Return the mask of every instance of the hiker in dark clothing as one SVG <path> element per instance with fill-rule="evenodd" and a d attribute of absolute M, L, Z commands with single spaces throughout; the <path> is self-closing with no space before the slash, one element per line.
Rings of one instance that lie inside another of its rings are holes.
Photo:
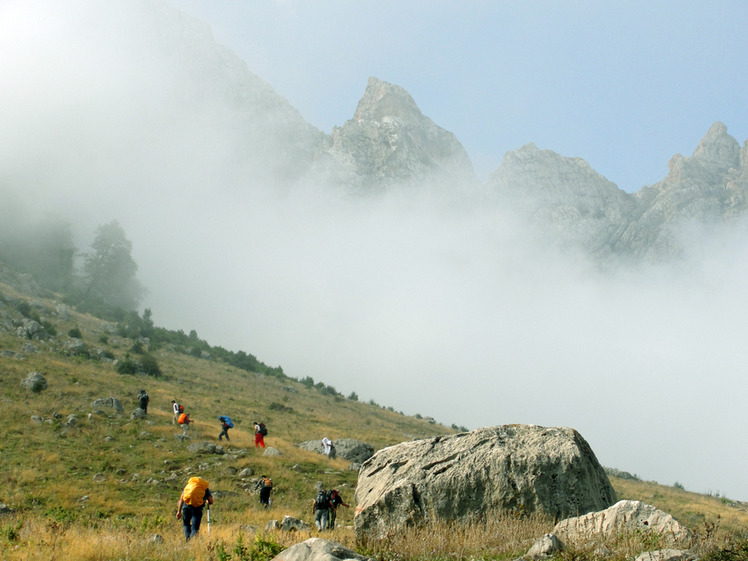
<path fill-rule="evenodd" d="M 341 495 L 337 490 L 333 489 L 330 495 L 330 500 L 332 507 L 329 512 L 329 523 L 328 525 L 330 530 L 334 529 L 335 525 L 337 507 L 342 506 L 349 508 L 350 505 L 344 502 Z"/>
<path fill-rule="evenodd" d="M 329 520 L 329 514 L 333 507 L 331 502 L 329 493 L 324 490 L 320 490 L 313 502 L 313 513 L 318 531 L 325 531 L 327 528 Z"/>
<path fill-rule="evenodd" d="M 267 509 L 270 505 L 270 496 L 273 486 L 272 479 L 263 474 L 256 484 L 255 489 L 260 489 L 260 495 L 259 499 L 261 504 Z"/>
<path fill-rule="evenodd" d="M 145 390 L 141 389 L 139 394 L 138 396 L 139 404 L 139 408 L 142 409 L 147 415 L 147 409 L 149 401 L 149 397 Z"/>
<path fill-rule="evenodd" d="M 221 433 L 219 435 L 219 442 L 222 438 L 224 435 L 229 442 L 230 440 L 228 434 L 228 430 L 234 426 L 230 423 L 230 419 L 224 416 L 219 416 L 218 419 L 220 421 L 222 429 Z"/>

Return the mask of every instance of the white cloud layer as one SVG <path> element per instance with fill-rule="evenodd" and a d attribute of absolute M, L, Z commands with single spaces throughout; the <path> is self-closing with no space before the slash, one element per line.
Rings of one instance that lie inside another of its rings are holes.
<path fill-rule="evenodd" d="M 691 490 L 717 492 L 748 501 L 746 432 L 748 428 L 744 344 L 748 337 L 748 252 L 744 229 L 737 227 L 702 239 L 679 265 L 599 272 L 581 256 L 555 254 L 538 243 L 518 219 L 493 207 L 452 208 L 415 194 L 359 202 L 308 191 L 277 196 L 252 181 L 241 181 L 230 167 L 238 132 L 221 124 L 219 108 L 198 106 L 183 91 L 185 76 L 167 66 L 147 35 L 118 34 L 130 12 L 91 7 L 91 3 L 9 2 L 0 8 L 0 51 L 4 83 L 0 93 L 0 142 L 0 188 L 3 200 L 18 197 L 37 215 L 54 208 L 74 219 L 81 245 L 86 245 L 96 226 L 117 218 L 129 236 L 156 323 L 174 329 L 195 330 L 212 344 L 245 351 L 295 377 L 309 377 L 396 409 L 470 427 L 512 423 L 572 426 L 587 438 L 602 463 L 668 484 L 678 481 Z"/>

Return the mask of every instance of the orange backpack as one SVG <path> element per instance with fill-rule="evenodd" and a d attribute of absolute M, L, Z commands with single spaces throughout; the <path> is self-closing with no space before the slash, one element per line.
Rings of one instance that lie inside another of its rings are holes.
<path fill-rule="evenodd" d="M 188 416 L 186 413 L 182 413 L 178 418 L 178 423 L 181 424 L 185 424 L 187 421 Z"/>
<path fill-rule="evenodd" d="M 209 485 L 207 481 L 199 477 L 191 477 L 189 480 L 182 494 L 182 499 L 185 503 L 194 507 L 199 507 L 204 503 L 205 492 Z"/>

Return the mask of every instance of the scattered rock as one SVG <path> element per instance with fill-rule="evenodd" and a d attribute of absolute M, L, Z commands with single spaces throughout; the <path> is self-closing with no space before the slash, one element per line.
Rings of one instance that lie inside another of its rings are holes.
<path fill-rule="evenodd" d="M 8 505 L 4 503 L 0 503 L 0 515 L 13 513 L 13 509 L 8 506 Z"/>
<path fill-rule="evenodd" d="M 347 438 L 341 438 L 334 441 L 336 456 L 349 461 L 359 463 L 363 463 L 373 455 L 375 449 L 371 445 L 358 440 Z M 324 447 L 321 440 L 315 440 L 299 443 L 298 447 L 308 451 L 324 454 Z"/>
<path fill-rule="evenodd" d="M 224 452 L 223 447 L 212 443 L 207 441 L 199 441 L 201 442 L 196 442 L 188 446 L 188 452 L 195 454 L 223 454 Z"/>
<path fill-rule="evenodd" d="M 544 559 L 562 551 L 564 546 L 560 539 L 553 533 L 549 533 L 536 540 L 525 556 L 525 558 L 536 559 Z"/>
<path fill-rule="evenodd" d="M 292 531 L 298 531 L 302 532 L 309 531 L 310 527 L 307 523 L 299 519 L 292 517 L 286 514 L 279 524 L 279 528 L 282 530 L 291 532 Z"/>
<path fill-rule="evenodd" d="M 110 397 L 108 398 L 100 398 L 91 403 L 92 410 L 93 408 L 97 413 L 100 408 L 107 408 L 112 409 L 118 413 L 124 413 L 124 407 L 118 398 Z"/>
<path fill-rule="evenodd" d="M 106 476 L 102 473 L 98 472 L 100 473 L 93 474 L 95 475 L 92 478 L 93 482 L 98 483 L 102 483 L 106 481 Z"/>
<path fill-rule="evenodd" d="M 338 543 L 319 538 L 310 538 L 302 542 L 294 545 L 283 551 L 273 559 L 276 561 L 334 561 L 338 560 L 343 561 L 374 561 L 374 559 L 359 554 Z"/>
<path fill-rule="evenodd" d="M 244 479 L 251 478 L 254 474 L 254 470 L 253 472 L 252 468 L 247 467 L 238 472 L 238 474 L 237 474 L 239 478 Z"/>
<path fill-rule="evenodd" d="M 652 532 L 662 535 L 668 545 L 688 545 L 691 540 L 691 532 L 670 515 L 651 505 L 644 504 L 640 501 L 622 500 L 607 509 L 564 520 L 557 524 L 553 532 L 568 544 L 574 543 L 578 544 L 594 540 L 600 536 L 610 536 L 624 532 Z"/>
<path fill-rule="evenodd" d="M 635 561 L 696 561 L 701 557 L 687 550 L 667 549 L 654 551 L 644 553 L 635 558 Z"/>
<path fill-rule="evenodd" d="M 267 447 L 263 453 L 263 456 L 281 456 L 282 454 L 279 450 L 273 447 Z"/>
<path fill-rule="evenodd" d="M 131 421 L 132 420 L 141 420 L 146 418 L 147 416 L 146 411 L 140 408 L 135 408 L 132 412 L 130 416 Z"/>
<path fill-rule="evenodd" d="M 36 393 L 40 392 L 47 389 L 48 385 L 45 377 L 38 373 L 34 371 L 29 373 L 25 378 L 21 380 L 20 384 L 24 387 Z"/>

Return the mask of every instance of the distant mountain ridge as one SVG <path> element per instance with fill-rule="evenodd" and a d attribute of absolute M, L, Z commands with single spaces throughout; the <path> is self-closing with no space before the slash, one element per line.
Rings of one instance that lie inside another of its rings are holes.
<path fill-rule="evenodd" d="M 136 130 L 144 130 L 141 144 L 154 142 L 176 152 L 184 165 L 201 158 L 211 166 L 213 186 L 200 184 L 200 189 L 225 188 L 241 192 L 261 185 L 290 194 L 295 188 L 330 190 L 350 196 L 369 196 L 408 190 L 467 204 L 478 204 L 523 217 L 559 251 L 582 251 L 597 259 L 655 260 L 677 256 L 682 249 L 678 231 L 685 225 L 722 224 L 745 215 L 748 197 L 748 148 L 727 134 L 727 127 L 718 121 L 709 130 L 690 157 L 673 156 L 666 178 L 633 194 L 622 191 L 579 158 L 568 158 L 530 144 L 509 152 L 484 185 L 476 177 L 468 154 L 455 136 L 424 115 L 405 88 L 371 77 L 352 117 L 327 135 L 312 125 L 265 81 L 253 74 L 238 56 L 215 42 L 208 27 L 157 0 L 141 0 L 120 4 L 121 12 L 135 10 L 124 22 L 116 21 L 129 35 L 126 47 L 132 49 L 148 85 L 158 78 L 163 91 L 145 97 L 146 108 L 138 108 Z M 163 131 L 165 122 L 178 122 L 169 135 Z M 137 150 L 137 140 L 126 145 L 127 150 Z M 182 147 L 178 143 L 183 137 L 193 140 Z M 91 9 L 109 13 L 92 2 Z M 160 55 L 150 56 L 155 47 Z"/>
<path fill-rule="evenodd" d="M 252 174 L 292 190 L 295 185 L 332 188 L 349 195 L 375 195 L 403 188 L 470 197 L 523 216 L 559 250 L 581 250 L 598 259 L 622 258 L 635 261 L 650 261 L 679 255 L 678 230 L 686 224 L 720 224 L 745 214 L 748 188 L 748 146 L 740 147 L 722 122 L 714 123 L 689 158 L 677 154 L 670 160 L 668 175 L 660 182 L 628 194 L 591 168 L 584 159 L 566 157 L 530 144 L 507 153 L 483 186 L 476 177 L 469 156 L 456 137 L 423 114 L 405 88 L 371 77 L 351 119 L 327 134 L 317 130 L 231 52 L 215 45 L 206 33 L 181 34 L 183 54 L 203 53 L 187 60 L 196 82 L 223 100 L 245 142 L 236 147 L 237 159 L 252 162 L 244 168 Z"/>

